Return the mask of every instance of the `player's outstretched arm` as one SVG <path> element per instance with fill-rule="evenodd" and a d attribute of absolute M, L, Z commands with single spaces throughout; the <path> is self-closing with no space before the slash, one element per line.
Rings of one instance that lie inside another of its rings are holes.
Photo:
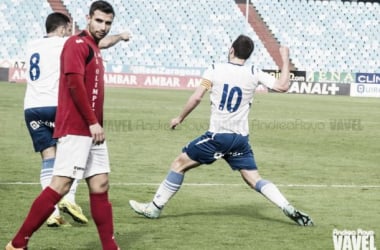
<path fill-rule="evenodd" d="M 290 66 L 289 55 L 289 48 L 284 46 L 280 46 L 279 50 L 282 60 L 281 74 L 279 79 L 277 79 L 274 85 L 273 89 L 280 92 L 284 92 L 288 90 L 289 88 L 290 74 L 289 70 Z"/>
<path fill-rule="evenodd" d="M 176 117 L 171 120 L 170 124 L 170 128 L 173 129 L 178 125 L 198 106 L 207 90 L 207 88 L 202 85 L 199 85 L 194 92 L 189 98 L 182 111 L 179 116 Z"/>
<path fill-rule="evenodd" d="M 122 41 L 129 41 L 131 38 L 132 37 L 130 33 L 126 31 L 119 34 L 114 35 L 110 35 L 103 38 L 99 43 L 99 48 L 104 49 L 106 49 L 113 46 L 119 42 Z"/>

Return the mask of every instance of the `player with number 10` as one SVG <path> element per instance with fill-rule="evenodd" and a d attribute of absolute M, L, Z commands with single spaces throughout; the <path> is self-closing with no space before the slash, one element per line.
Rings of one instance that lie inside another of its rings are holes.
<path fill-rule="evenodd" d="M 284 214 L 301 226 L 308 226 L 313 225 L 312 219 L 306 214 L 295 209 L 287 200 L 279 190 L 276 185 L 269 181 L 261 178 L 256 165 L 253 152 L 249 143 L 249 132 L 248 117 L 255 90 L 259 82 L 272 89 L 279 92 L 286 92 L 289 87 L 289 48 L 280 46 L 280 53 L 282 58 L 281 77 L 277 79 L 262 71 L 255 71 L 253 66 L 246 66 L 245 63 L 254 50 L 254 43 L 248 36 L 240 35 L 232 44 L 228 56 L 228 62 L 213 65 L 205 71 L 200 85 L 188 100 L 180 115 L 172 120 L 170 125 L 172 129 L 184 121 L 187 116 L 198 106 L 206 92 L 210 90 L 211 110 L 210 124 L 208 131 L 188 144 L 180 155 L 172 162 L 170 171 L 157 190 L 151 202 L 147 203 L 140 203 L 133 200 L 129 201 L 131 208 L 137 213 L 149 218 L 158 218 L 170 198 L 174 196 L 181 186 L 186 172 L 203 164 L 210 164 L 220 158 L 224 159 L 233 170 L 239 171 L 243 179 L 250 187 L 263 195 L 281 209 Z"/>

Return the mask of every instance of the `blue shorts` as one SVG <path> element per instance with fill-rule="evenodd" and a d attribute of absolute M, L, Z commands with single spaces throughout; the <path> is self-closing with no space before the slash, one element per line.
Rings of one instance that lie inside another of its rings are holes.
<path fill-rule="evenodd" d="M 24 110 L 24 114 L 26 125 L 29 131 L 30 135 L 32 139 L 35 152 L 40 152 L 52 146 L 56 146 L 57 140 L 53 138 L 54 126 L 55 117 L 56 111 L 56 107 L 40 107 L 38 108 L 32 108 Z"/>
<path fill-rule="evenodd" d="M 223 133 L 216 133 L 206 132 L 206 133 L 197 138 L 184 147 L 182 151 L 186 153 L 193 160 L 203 164 L 210 164 L 222 157 L 230 166 L 234 170 L 246 169 L 247 170 L 257 170 L 257 166 L 255 161 L 253 152 L 249 143 L 249 137 L 237 134 Z"/>

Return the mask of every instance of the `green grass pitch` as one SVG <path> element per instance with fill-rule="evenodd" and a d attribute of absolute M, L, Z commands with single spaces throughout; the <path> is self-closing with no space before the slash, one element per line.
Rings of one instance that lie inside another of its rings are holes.
<path fill-rule="evenodd" d="M 160 182 L 166 175 L 170 164 L 184 145 L 207 129 L 209 110 L 209 102 L 207 97 L 176 131 L 168 130 L 169 120 L 178 114 L 191 93 L 187 91 L 106 88 L 105 126 L 112 167 L 110 197 L 113 204 L 115 229 L 115 236 L 122 249 L 206 249 L 254 249 L 277 250 L 334 249 L 332 235 L 333 230 L 371 230 L 380 235 L 380 183 L 379 150 L 380 128 L 379 99 L 306 95 L 276 94 L 257 94 L 251 112 L 251 133 L 250 138 L 261 175 L 277 184 L 286 197 L 298 208 L 308 213 L 314 220 L 316 226 L 307 228 L 299 227 L 283 215 L 279 209 L 243 183 L 238 173 L 231 171 L 223 160 L 209 166 L 203 166 L 188 173 L 181 189 L 169 203 L 158 220 L 148 220 L 137 215 L 129 208 L 128 200 L 150 201 Z M 18 230 L 33 200 L 39 193 L 40 155 L 32 151 L 32 145 L 23 120 L 23 106 L 24 84 L 12 84 L 0 82 L 0 247 L 4 246 Z M 73 227 L 53 229 L 43 226 L 33 236 L 29 245 L 30 249 L 58 249 L 62 250 L 83 249 L 101 249 L 93 220 L 86 226 L 77 225 L 66 216 Z M 86 215 L 90 217 L 87 186 L 81 181 L 77 195 L 77 201 L 82 207 Z M 380 249 L 380 239 L 375 236 L 376 247 Z"/>

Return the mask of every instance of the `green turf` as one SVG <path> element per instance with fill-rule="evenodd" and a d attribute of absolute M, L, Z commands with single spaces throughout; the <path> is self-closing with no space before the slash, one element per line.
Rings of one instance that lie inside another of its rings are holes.
<path fill-rule="evenodd" d="M 180 191 L 169 203 L 158 220 L 148 220 L 137 215 L 128 207 L 128 200 L 149 201 L 166 174 L 170 163 L 186 143 L 207 129 L 210 102 L 206 99 L 176 131 L 168 130 L 169 120 L 178 114 L 191 92 L 186 91 L 146 90 L 115 88 L 108 88 L 105 107 L 105 125 L 112 166 L 110 198 L 113 204 L 116 237 L 122 249 L 269 249 L 295 250 L 316 249 L 333 249 L 332 230 L 371 230 L 380 235 L 380 196 L 379 141 L 380 130 L 379 99 L 304 95 L 272 94 L 256 96 L 251 114 L 251 134 L 250 138 L 261 175 L 277 184 L 289 200 L 297 207 L 311 215 L 316 225 L 310 228 L 299 227 L 283 215 L 281 211 L 257 193 L 243 184 L 238 173 L 233 171 L 222 161 L 189 172 Z M 4 246 L 18 230 L 33 200 L 40 191 L 39 182 L 40 159 L 38 154 L 33 152 L 31 142 L 23 121 L 23 99 L 25 84 L 0 83 L 0 247 Z M 73 223 L 72 228 L 50 229 L 44 225 L 30 240 L 30 249 L 100 249 L 95 226 L 92 219 L 86 227 Z M 82 181 L 78 190 L 77 201 L 89 217 L 87 188 Z M 376 247 L 380 248 L 380 240 L 376 237 Z"/>

